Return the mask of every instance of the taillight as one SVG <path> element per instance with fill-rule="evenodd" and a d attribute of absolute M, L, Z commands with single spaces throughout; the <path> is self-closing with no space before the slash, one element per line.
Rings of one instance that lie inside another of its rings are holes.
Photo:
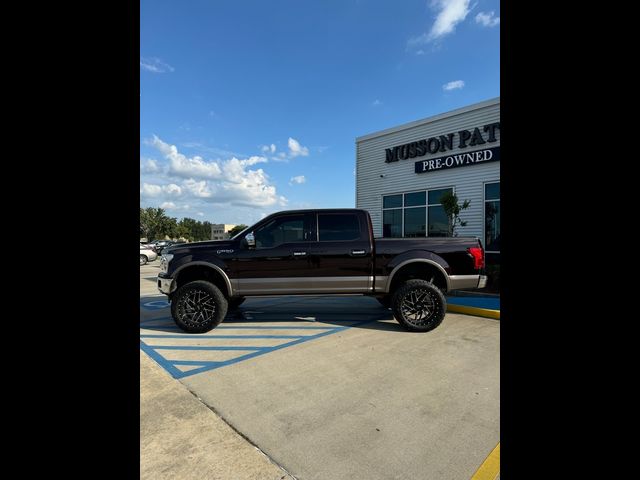
<path fill-rule="evenodd" d="M 482 269 L 484 266 L 484 251 L 482 247 L 471 247 L 466 250 L 474 257 L 474 269 Z"/>

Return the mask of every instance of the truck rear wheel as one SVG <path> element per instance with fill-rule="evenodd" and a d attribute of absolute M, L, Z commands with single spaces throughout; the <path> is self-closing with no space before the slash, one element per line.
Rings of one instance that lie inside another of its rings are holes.
<path fill-rule="evenodd" d="M 398 322 L 406 329 L 410 331 L 421 332 L 426 332 L 434 329 L 440 325 L 443 320 L 446 313 L 446 299 L 441 290 L 431 283 L 424 280 L 416 279 L 412 279 L 407 281 L 397 289 L 392 298 L 392 308 L 394 316 Z"/>
<path fill-rule="evenodd" d="M 226 315 L 228 307 L 227 300 L 216 286 L 209 282 L 197 280 L 183 285 L 176 290 L 172 296 L 171 309 L 172 316 L 176 324 L 183 330 L 190 333 L 203 333 L 211 330 L 221 323 Z"/>

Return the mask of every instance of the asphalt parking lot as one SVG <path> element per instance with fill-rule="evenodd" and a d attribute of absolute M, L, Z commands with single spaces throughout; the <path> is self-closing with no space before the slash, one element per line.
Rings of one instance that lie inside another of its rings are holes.
<path fill-rule="evenodd" d="M 157 261 L 140 268 L 140 326 L 141 350 L 234 428 L 298 479 L 470 479 L 499 442 L 499 359 L 500 322 L 492 319 L 448 313 L 441 326 L 429 333 L 407 333 L 375 299 L 352 296 L 266 297 L 248 299 L 236 313 L 229 314 L 220 326 L 205 334 L 185 334 L 174 325 L 163 296 L 159 296 L 154 279 L 160 266 Z"/>

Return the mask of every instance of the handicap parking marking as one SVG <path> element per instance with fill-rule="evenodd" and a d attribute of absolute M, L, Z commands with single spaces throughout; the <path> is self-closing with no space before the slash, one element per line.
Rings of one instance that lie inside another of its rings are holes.
<path fill-rule="evenodd" d="M 170 304 L 165 300 L 153 300 L 155 301 L 144 302 L 146 303 L 141 303 L 141 307 L 147 310 L 157 310 L 161 309 L 168 308 Z"/>
<path fill-rule="evenodd" d="M 209 334 L 169 333 L 163 334 L 141 333 L 140 348 L 175 378 L 179 379 L 231 365 L 263 355 L 311 341 L 330 335 L 367 323 L 379 320 L 371 318 L 348 325 L 340 326 L 305 326 L 293 325 L 289 326 L 253 325 L 220 325 L 215 330 L 238 330 L 239 334 Z M 205 355 L 209 352 L 238 352 L 236 356 L 221 361 L 215 360 L 187 360 L 167 357 L 168 352 L 201 352 Z M 183 340 L 226 341 L 230 343 L 246 340 L 252 340 L 248 345 L 204 345 L 200 344 L 192 345 L 184 345 Z M 175 325 L 146 326 L 141 324 L 142 330 L 176 330 Z M 263 334 L 251 333 L 245 334 L 242 330 L 275 330 L 283 333 L 275 334 Z M 271 345 L 260 344 L 266 340 L 270 340 Z M 299 330 L 306 333 L 290 334 Z M 167 318 L 156 319 L 166 322 Z"/>

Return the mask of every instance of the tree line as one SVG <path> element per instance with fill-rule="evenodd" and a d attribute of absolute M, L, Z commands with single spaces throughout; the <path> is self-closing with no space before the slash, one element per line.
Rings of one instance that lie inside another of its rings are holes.
<path fill-rule="evenodd" d="M 147 208 L 140 208 L 140 237 L 146 237 L 147 241 L 152 241 L 166 238 L 175 239 L 183 239 L 189 241 L 197 241 L 210 240 L 212 223 L 207 221 L 202 222 L 188 217 L 183 218 L 178 221 L 176 218 L 167 216 L 164 209 L 160 208 L 149 207 Z M 231 230 L 230 235 L 231 236 L 247 227 L 244 225 L 238 225 Z"/>

